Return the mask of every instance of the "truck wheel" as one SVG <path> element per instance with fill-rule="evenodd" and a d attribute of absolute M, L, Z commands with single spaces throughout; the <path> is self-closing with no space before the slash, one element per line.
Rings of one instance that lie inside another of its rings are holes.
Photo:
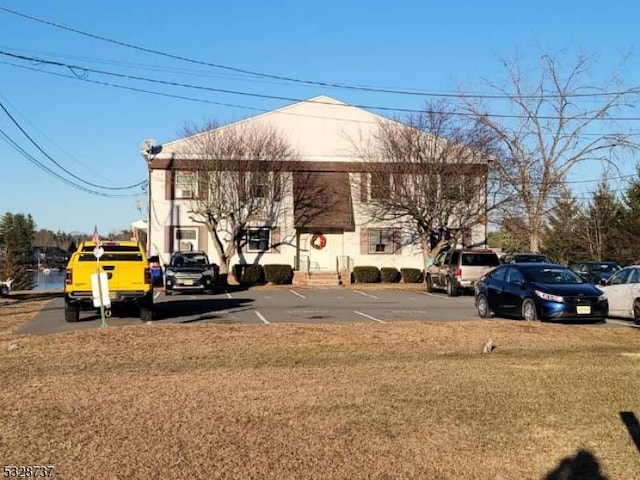
<path fill-rule="evenodd" d="M 153 321 L 153 297 L 147 296 L 140 304 L 140 320 L 144 322 Z"/>
<path fill-rule="evenodd" d="M 78 322 L 80 315 L 80 306 L 77 304 L 73 304 L 67 301 L 65 303 L 65 322 Z"/>
<path fill-rule="evenodd" d="M 433 292 L 433 281 L 430 275 L 427 275 L 426 280 L 426 292 Z"/>
<path fill-rule="evenodd" d="M 447 277 L 446 284 L 446 290 L 447 294 L 449 297 L 453 297 L 458 295 L 458 290 L 451 279 Z"/>

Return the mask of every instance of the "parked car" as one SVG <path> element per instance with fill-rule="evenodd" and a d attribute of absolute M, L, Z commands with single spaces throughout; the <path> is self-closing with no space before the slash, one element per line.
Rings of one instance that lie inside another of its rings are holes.
<path fill-rule="evenodd" d="M 619 270 L 612 275 L 607 279 L 601 281 L 600 289 L 607 294 L 609 301 L 609 315 L 633 319 L 636 324 L 640 324 L 640 265 L 634 265 Z"/>
<path fill-rule="evenodd" d="M 439 253 L 433 263 L 426 268 L 425 280 L 427 292 L 431 292 L 435 289 L 444 289 L 449 296 L 455 296 L 465 290 L 473 291 L 475 285 L 480 278 L 489 271 L 500 264 L 497 254 L 493 250 L 455 249 Z"/>
<path fill-rule="evenodd" d="M 545 255 L 538 253 L 512 253 L 503 255 L 500 259 L 502 263 L 525 263 L 529 262 L 544 263 L 555 263 Z"/>
<path fill-rule="evenodd" d="M 584 280 L 599 285 L 603 279 L 604 280 L 608 279 L 612 274 L 620 270 L 622 268 L 616 262 L 606 261 L 584 261 L 572 264 L 570 268 Z"/>
<path fill-rule="evenodd" d="M 475 289 L 475 302 L 479 317 L 488 318 L 492 314 L 519 317 L 529 321 L 536 320 L 570 320 L 603 321 L 608 313 L 607 294 L 592 284 L 585 282 L 570 269 L 560 265 L 548 263 L 514 263 L 502 265 L 483 277 Z"/>
<path fill-rule="evenodd" d="M 165 265 L 165 294 L 170 295 L 175 292 L 186 291 L 211 291 L 215 286 L 219 269 L 217 265 L 210 263 L 208 256 L 204 251 L 178 251 L 173 254 L 170 260 L 169 264 Z"/>

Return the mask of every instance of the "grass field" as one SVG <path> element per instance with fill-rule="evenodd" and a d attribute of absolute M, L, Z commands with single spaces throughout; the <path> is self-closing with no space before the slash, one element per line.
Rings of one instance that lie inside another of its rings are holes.
<path fill-rule="evenodd" d="M 84 479 L 190 479 L 194 478 L 275 479 L 640 479 L 640 447 L 633 442 L 634 422 L 640 415 L 640 332 L 634 329 L 540 324 L 497 320 L 439 324 L 416 323 L 324 325 L 146 325 L 100 329 L 41 337 L 18 337 L 12 332 L 43 304 L 36 301 L 0 306 L 0 459 L 4 465 L 55 465 L 55 478 Z M 483 341 L 491 337 L 498 347 L 489 355 L 480 354 Z"/>

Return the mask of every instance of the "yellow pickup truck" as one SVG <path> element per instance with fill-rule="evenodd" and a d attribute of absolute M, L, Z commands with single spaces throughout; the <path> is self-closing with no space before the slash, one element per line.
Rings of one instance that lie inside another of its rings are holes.
<path fill-rule="evenodd" d="M 152 321 L 153 313 L 153 286 L 150 267 L 144 248 L 138 241 L 106 241 L 100 243 L 99 262 L 95 254 L 96 244 L 91 241 L 85 241 L 80 244 L 76 252 L 72 254 L 67 266 L 65 284 L 65 321 L 70 322 L 75 322 L 79 320 L 81 310 L 95 310 L 92 289 L 92 273 L 105 272 L 107 277 L 109 299 L 112 306 L 116 307 L 120 305 L 133 304 L 138 306 L 141 321 Z M 109 308 L 106 315 L 112 314 Z"/>

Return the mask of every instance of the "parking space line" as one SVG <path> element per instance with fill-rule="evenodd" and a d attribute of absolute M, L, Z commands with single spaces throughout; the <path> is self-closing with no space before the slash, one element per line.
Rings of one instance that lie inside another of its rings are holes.
<path fill-rule="evenodd" d="M 232 298 L 231 294 L 227 291 L 225 291 L 226 296 L 230 299 Z"/>
<path fill-rule="evenodd" d="M 154 294 L 153 298 L 156 299 L 160 296 L 161 292 L 159 291 L 155 294 Z"/>
<path fill-rule="evenodd" d="M 267 324 L 271 324 L 270 323 L 260 312 L 256 311 L 255 312 L 255 313 L 258 317 L 263 323 L 269 325 Z"/>
<path fill-rule="evenodd" d="M 354 292 L 358 293 L 364 296 L 376 299 L 380 298 L 379 297 L 374 295 L 368 294 L 364 292 L 358 290 L 354 290 Z"/>
<path fill-rule="evenodd" d="M 434 297 L 437 298 L 443 298 L 449 300 L 450 300 L 454 297 L 445 296 L 441 295 L 437 295 L 429 292 L 418 292 L 421 294 Z"/>
<path fill-rule="evenodd" d="M 382 320 L 376 318 L 372 316 L 358 311 L 354 311 L 354 313 L 355 313 L 371 320 L 375 321 L 379 323 L 385 324 L 386 322 Z"/>
<path fill-rule="evenodd" d="M 640 328 L 640 325 L 635 325 L 635 324 L 622 321 L 618 320 L 610 319 L 606 319 L 605 322 L 607 323 L 611 323 L 625 326 L 635 328 Z"/>
<path fill-rule="evenodd" d="M 288 291 L 295 295 L 303 299 L 305 299 L 307 298 L 303 295 L 299 293 L 294 290 L 291 289 Z"/>

